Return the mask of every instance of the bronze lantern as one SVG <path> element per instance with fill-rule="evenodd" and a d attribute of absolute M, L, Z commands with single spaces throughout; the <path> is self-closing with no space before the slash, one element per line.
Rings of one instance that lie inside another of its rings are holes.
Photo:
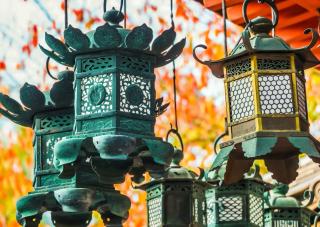
<path fill-rule="evenodd" d="M 320 154 L 319 155 L 320 144 L 309 132 L 308 114 L 307 107 L 304 70 L 317 65 L 319 61 L 310 50 L 316 43 L 318 39 L 318 33 L 311 29 L 306 29 L 305 34 L 312 32 L 312 40 L 308 46 L 298 49 L 293 49 L 280 37 L 274 37 L 269 34 L 278 22 L 278 11 L 274 2 L 270 0 L 262 1 L 273 8 L 274 20 L 272 21 L 261 16 L 249 21 L 246 13 L 249 0 L 245 0 L 243 6 L 243 14 L 247 25 L 242 34 L 241 40 L 226 58 L 216 61 L 202 61 L 196 56 L 195 49 L 199 47 L 206 48 L 203 44 L 198 46 L 194 49 L 194 57 L 201 63 L 210 67 L 214 76 L 224 79 L 227 114 L 227 133 L 231 139 L 221 144 L 221 150 L 210 169 L 218 168 L 227 160 L 227 167 L 225 179 L 225 183 L 233 183 L 239 181 L 252 165 L 255 159 L 264 159 L 268 170 L 273 173 L 273 177 L 280 182 L 289 183 L 295 179 L 297 175 L 296 171 L 298 167 L 299 153 L 304 152 L 311 157 L 314 161 L 319 162 Z"/>

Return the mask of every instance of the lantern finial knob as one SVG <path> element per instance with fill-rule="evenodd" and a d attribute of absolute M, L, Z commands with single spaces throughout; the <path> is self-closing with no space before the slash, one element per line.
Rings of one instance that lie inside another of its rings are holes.
<path fill-rule="evenodd" d="M 113 7 L 112 9 L 105 12 L 103 16 L 103 18 L 104 20 L 112 25 L 119 26 L 119 23 L 123 21 L 124 19 L 124 14 L 120 11 L 117 10 Z"/>
<path fill-rule="evenodd" d="M 267 34 L 270 33 L 273 28 L 273 24 L 272 21 L 264 17 L 257 17 L 251 21 L 250 31 L 254 34 L 258 34 L 265 33 Z"/>

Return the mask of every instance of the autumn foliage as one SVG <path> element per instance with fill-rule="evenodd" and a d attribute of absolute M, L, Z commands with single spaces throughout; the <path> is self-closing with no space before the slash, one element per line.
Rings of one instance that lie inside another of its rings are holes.
<path fill-rule="evenodd" d="M 203 58 L 209 58 L 217 59 L 223 57 L 222 37 L 223 33 L 222 19 L 218 16 L 214 15 L 192 0 L 176 0 L 176 8 L 175 12 L 177 33 L 187 37 L 187 44 L 182 56 L 176 61 L 177 93 L 177 103 L 179 127 L 185 146 L 183 165 L 197 171 L 197 167 L 208 167 L 213 159 L 213 141 L 217 135 L 223 131 L 225 113 L 223 95 L 223 82 L 213 78 L 209 70 L 195 61 L 192 56 L 193 46 L 205 42 L 209 50 L 199 55 Z M 32 130 L 19 128 L 12 134 L 6 134 L 5 142 L 0 142 L 0 226 L 14 227 L 18 225 L 15 220 L 15 204 L 18 198 L 32 191 L 33 156 L 32 147 Z M 165 102 L 171 102 L 169 110 L 157 119 L 156 135 L 163 138 L 170 128 L 170 124 L 174 124 L 172 65 L 163 68 L 157 69 L 156 74 L 157 78 L 156 83 L 157 97 L 164 97 Z M 128 177 L 125 183 L 116 186 L 122 193 L 130 197 L 132 204 L 129 220 L 125 223 L 125 227 L 146 226 L 146 218 L 145 193 L 138 190 L 132 189 L 130 181 Z M 160 11 L 159 6 L 163 1 L 146 1 L 142 8 L 138 8 L 136 12 L 131 12 L 140 15 L 150 15 L 149 21 L 143 21 L 160 32 L 171 27 L 169 7 L 169 0 L 165 15 Z M 85 28 L 89 30 L 102 23 L 100 12 L 96 14 L 89 9 L 79 8 L 72 8 L 72 3 L 69 16 L 77 25 L 81 24 Z M 36 24 L 31 24 L 28 31 L 29 37 L 22 45 L 17 47 L 28 56 L 32 55 L 46 29 Z M 318 78 L 313 77 L 307 81 L 308 87 L 313 95 L 309 103 L 311 121 L 319 121 L 318 116 L 319 90 L 320 82 Z M 231 47 L 235 42 L 241 30 L 233 25 L 228 27 L 228 40 Z M 53 20 L 50 29 L 61 35 L 63 24 L 59 24 Z M 103 226 L 98 214 L 94 213 L 94 219 L 91 226 Z M 0 58 L 0 75 L 8 69 L 6 61 Z M 20 61 L 14 64 L 17 70 L 25 70 L 24 63 Z M 39 82 L 40 87 L 47 88 L 49 83 L 40 77 Z M 128 27 L 137 26 L 130 19 L 130 11 L 128 11 Z M 63 15 L 64 3 L 60 1 L 58 5 L 61 11 L 61 18 Z M 43 64 L 40 71 L 46 76 Z M 33 1 L 28 1 L 24 4 L 33 4 Z M 58 68 L 51 67 L 54 73 Z M 312 70 L 312 74 L 319 73 Z"/>

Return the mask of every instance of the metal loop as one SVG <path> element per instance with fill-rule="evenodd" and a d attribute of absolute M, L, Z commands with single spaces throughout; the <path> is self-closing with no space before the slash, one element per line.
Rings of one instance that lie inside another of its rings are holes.
<path fill-rule="evenodd" d="M 103 8 L 104 12 L 104 14 L 107 10 L 107 0 L 104 0 Z M 122 12 L 123 6 L 123 4 L 124 0 L 121 0 L 120 5 L 119 13 Z"/>
<path fill-rule="evenodd" d="M 46 61 L 46 69 L 48 74 L 52 79 L 57 80 L 58 80 L 58 78 L 53 76 L 50 71 L 49 65 L 50 61 L 51 58 L 49 56 Z"/>
<path fill-rule="evenodd" d="M 279 13 L 277 8 L 273 0 L 258 0 L 258 3 L 265 3 L 269 5 L 272 9 L 273 13 L 273 19 L 272 24 L 273 22 L 273 28 L 275 28 L 278 23 L 279 17 Z M 243 17 L 246 24 L 250 23 L 250 21 L 247 14 L 247 9 L 248 5 L 251 0 L 245 0 L 243 4 L 242 11 Z"/>
<path fill-rule="evenodd" d="M 167 133 L 166 137 L 166 141 L 167 143 L 170 135 L 171 134 L 173 134 L 177 136 L 181 147 L 181 151 L 183 152 L 184 150 L 184 146 L 182 138 L 179 132 L 177 132 L 179 131 L 173 128 L 171 128 Z"/>

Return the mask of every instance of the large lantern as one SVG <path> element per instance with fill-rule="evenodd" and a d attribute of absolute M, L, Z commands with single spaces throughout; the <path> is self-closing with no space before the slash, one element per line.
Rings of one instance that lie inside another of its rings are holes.
<path fill-rule="evenodd" d="M 122 222 L 127 218 L 131 200 L 114 189 L 114 184 L 123 182 L 127 173 L 133 175 L 132 180 L 139 183 L 143 181 L 143 173 L 148 171 L 154 179 L 163 176 L 171 161 L 173 153 L 172 145 L 154 136 L 155 119 L 166 110 L 169 104 L 163 104 L 163 98 L 155 99 L 155 81 L 154 68 L 168 64 L 180 55 L 185 44 L 185 38 L 174 45 L 176 34 L 173 28 L 166 30 L 151 43 L 153 39 L 153 30 L 144 24 L 129 31 L 118 24 L 125 18 L 122 12 L 113 9 L 104 13 L 105 24 L 86 34 L 70 25 L 64 32 L 65 43 L 46 33 L 45 40 L 51 51 L 40 46 L 41 50 L 50 58 L 64 65 L 75 68 L 75 72 L 65 71 L 60 74 L 50 92 L 45 94 L 32 85 L 26 84 L 20 91 L 22 105 L 6 95 L 0 94 L 0 101 L 3 107 L 0 112 L 13 121 L 24 126 L 33 127 L 35 134 L 34 146 L 35 158 L 35 191 L 17 201 L 17 220 L 24 226 L 38 226 L 44 212 L 50 211 L 51 219 L 55 226 L 89 226 L 93 210 L 98 211 L 107 226 L 122 226 Z"/>
<path fill-rule="evenodd" d="M 218 61 L 202 61 L 193 53 L 197 60 L 211 68 L 213 74 L 218 78 L 224 78 L 226 99 L 228 131 L 231 140 L 221 144 L 221 150 L 213 164 L 212 169 L 218 168 L 228 158 L 226 183 L 232 183 L 240 180 L 256 158 L 264 159 L 267 167 L 273 173 L 273 177 L 281 182 L 288 183 L 297 177 L 298 159 L 299 153 L 306 152 L 314 161 L 318 162 L 320 156 L 319 152 L 320 144 L 309 133 L 308 115 L 306 97 L 304 70 L 320 63 L 310 50 L 316 43 L 319 34 L 311 29 L 307 29 L 305 33 L 312 32 L 312 41 L 308 46 L 300 49 L 293 49 L 279 37 L 273 37 L 268 34 L 276 27 L 278 20 L 278 12 L 274 2 L 270 0 L 262 1 L 272 6 L 274 17 L 273 22 L 261 16 L 249 21 L 246 12 L 249 0 L 245 0 L 243 7 L 243 14 L 247 25 L 242 34 L 242 42 L 237 44 L 228 57 Z M 200 45 L 199 47 L 207 47 Z"/>

